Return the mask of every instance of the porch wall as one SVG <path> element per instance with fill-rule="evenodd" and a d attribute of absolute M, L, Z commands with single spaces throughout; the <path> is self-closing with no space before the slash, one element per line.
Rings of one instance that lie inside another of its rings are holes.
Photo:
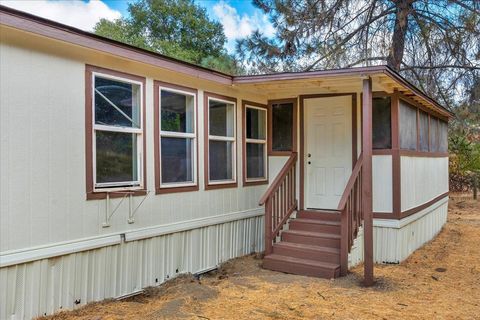
<path fill-rule="evenodd" d="M 374 155 L 372 161 L 372 181 L 373 209 L 374 212 L 390 213 L 393 211 L 392 196 L 393 198 L 392 179 L 392 155 Z"/>
<path fill-rule="evenodd" d="M 448 157 L 419 157 L 401 156 L 401 208 L 402 212 L 421 205 L 449 191 L 448 176 Z"/>

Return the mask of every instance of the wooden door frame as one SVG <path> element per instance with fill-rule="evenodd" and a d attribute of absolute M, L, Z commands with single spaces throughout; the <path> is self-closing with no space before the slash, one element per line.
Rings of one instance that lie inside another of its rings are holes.
<path fill-rule="evenodd" d="M 304 210 L 305 198 L 305 171 L 304 166 L 305 134 L 304 111 L 304 100 L 308 99 L 321 98 L 335 97 L 344 96 L 351 96 L 352 100 L 351 106 L 352 110 L 352 170 L 355 165 L 357 158 L 357 93 L 332 93 L 330 94 L 317 94 L 301 95 L 299 96 L 300 104 L 299 116 L 300 120 L 300 159 L 299 192 L 299 210 Z"/>

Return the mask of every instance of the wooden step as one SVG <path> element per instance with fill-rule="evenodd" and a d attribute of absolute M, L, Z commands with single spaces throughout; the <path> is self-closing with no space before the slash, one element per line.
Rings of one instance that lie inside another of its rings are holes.
<path fill-rule="evenodd" d="M 281 233 L 281 240 L 286 242 L 290 242 L 304 244 L 319 246 L 327 247 L 340 248 L 340 235 L 336 234 L 315 232 L 298 230 L 286 230 Z"/>
<path fill-rule="evenodd" d="M 340 272 L 340 266 L 337 264 L 316 261 L 308 259 L 302 259 L 291 257 L 275 254 L 270 254 L 263 259 L 263 267 L 267 269 L 277 271 L 294 274 L 301 275 L 318 277 L 330 279 L 333 278 L 338 277 Z"/>
<path fill-rule="evenodd" d="M 339 211 L 309 210 L 301 210 L 297 212 L 297 218 L 314 219 L 326 220 L 331 221 L 340 221 L 341 217 Z"/>
<path fill-rule="evenodd" d="M 281 242 L 273 244 L 273 253 L 275 254 L 297 258 L 304 259 L 308 259 L 317 261 L 333 263 L 338 264 L 340 263 L 340 250 L 337 248 L 316 246 L 312 245 L 302 244 L 290 242 Z"/>
<path fill-rule="evenodd" d="M 290 221 L 289 224 L 289 230 L 300 230 L 316 232 L 340 234 L 340 221 L 332 221 L 316 219 L 297 218 Z"/>

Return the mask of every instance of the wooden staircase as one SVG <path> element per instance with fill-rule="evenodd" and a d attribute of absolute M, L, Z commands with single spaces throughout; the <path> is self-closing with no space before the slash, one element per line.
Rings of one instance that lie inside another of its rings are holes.
<path fill-rule="evenodd" d="M 260 200 L 258 205 L 265 205 L 265 255 L 263 263 L 264 268 L 272 270 L 295 274 L 327 278 L 331 279 L 348 274 L 348 255 L 364 219 L 363 205 L 362 178 L 362 153 L 358 158 L 338 205 L 337 210 L 328 211 L 314 210 L 297 210 L 296 173 L 297 153 L 292 153 L 282 169 L 276 177 Z M 296 217 L 292 218 L 293 212 L 297 212 Z"/>
<path fill-rule="evenodd" d="M 288 225 L 288 229 L 280 232 L 280 242 L 273 243 L 273 252 L 264 256 L 263 267 L 266 269 L 288 273 L 325 278 L 337 278 L 340 274 L 340 213 L 337 211 L 302 211 L 297 212 L 296 219 L 291 219 Z"/>

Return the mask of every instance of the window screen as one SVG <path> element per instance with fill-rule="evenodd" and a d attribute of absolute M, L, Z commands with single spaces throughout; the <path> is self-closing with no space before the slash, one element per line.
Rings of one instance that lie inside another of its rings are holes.
<path fill-rule="evenodd" d="M 235 132 L 235 103 L 211 98 L 208 100 L 209 106 L 209 149 L 208 153 L 209 179 L 210 182 L 216 182 L 235 181 L 235 159 L 236 155 Z"/>
<path fill-rule="evenodd" d="M 272 127 L 272 151 L 282 152 L 283 151 L 293 151 L 294 110 L 294 103 L 280 103 L 271 105 Z"/>
<path fill-rule="evenodd" d="M 376 98 L 373 98 L 372 110 L 373 114 L 372 115 L 373 145 L 373 149 L 390 149 L 392 144 L 391 133 L 391 101 L 390 97 L 380 97 Z"/>
<path fill-rule="evenodd" d="M 266 139 L 267 127 L 267 113 L 265 108 L 259 108 L 247 105 L 245 108 L 245 126 L 246 124 L 245 133 L 245 140 L 246 176 L 246 180 L 255 180 L 266 179 L 266 161 L 267 157 L 266 152 L 267 143 Z"/>
<path fill-rule="evenodd" d="M 399 122 L 400 132 L 399 136 L 400 140 L 400 147 L 403 149 L 412 150 L 416 150 L 417 144 L 417 113 L 416 109 L 409 104 L 402 100 L 400 100 L 400 109 Z"/>
<path fill-rule="evenodd" d="M 95 148 L 94 152 L 95 162 L 95 188 L 121 187 L 140 186 L 141 166 L 142 126 L 141 118 L 142 84 L 131 82 L 127 79 L 119 79 L 103 75 L 97 74 L 94 76 L 93 95 L 94 119 L 93 123 Z"/>
<path fill-rule="evenodd" d="M 160 92 L 160 134 L 161 182 L 162 186 L 174 187 L 194 184 L 196 176 L 195 172 L 196 158 L 195 95 L 191 93 L 172 91 L 161 87 Z"/>

